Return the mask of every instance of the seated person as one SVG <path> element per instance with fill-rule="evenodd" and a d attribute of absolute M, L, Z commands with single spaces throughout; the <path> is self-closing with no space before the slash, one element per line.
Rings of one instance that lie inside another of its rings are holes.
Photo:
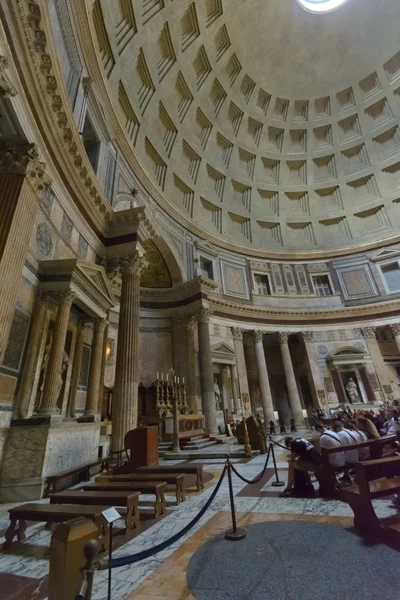
<path fill-rule="evenodd" d="M 400 421 L 399 417 L 400 413 L 398 408 L 392 408 L 389 412 L 390 419 L 388 425 L 387 431 L 387 435 L 390 435 L 397 434 L 397 432 L 400 428 Z"/>
<path fill-rule="evenodd" d="M 327 429 L 319 420 L 315 425 L 316 430 L 320 433 L 319 444 L 321 449 L 324 448 L 328 449 L 329 448 L 338 447 L 342 445 L 342 443 L 339 437 L 336 433 L 332 431 Z M 335 468 L 344 467 L 345 463 L 345 457 L 344 452 L 340 452 L 329 455 L 329 463 Z"/>
<path fill-rule="evenodd" d="M 346 428 L 350 430 L 352 434 L 356 437 L 357 443 L 364 442 L 368 439 L 366 435 L 362 430 L 358 429 L 354 423 L 350 422 L 346 424 Z M 370 459 L 370 449 L 367 447 L 363 448 L 359 448 L 358 453 L 359 451 L 359 460 L 363 461 Z"/>
<path fill-rule="evenodd" d="M 339 438 L 342 445 L 347 446 L 357 443 L 357 439 L 355 435 L 349 430 L 344 427 L 342 421 L 335 421 L 333 425 L 333 430 Z M 347 464 L 356 464 L 359 460 L 359 452 L 357 448 L 352 450 L 345 450 L 345 460 Z"/>
<path fill-rule="evenodd" d="M 285 446 L 292 451 L 289 460 L 289 464 L 288 481 L 287 486 L 284 491 L 279 495 L 282 497 L 288 497 L 294 494 L 295 472 L 300 471 L 306 474 L 308 471 L 315 472 L 322 468 L 322 457 L 311 443 L 303 438 L 295 438 L 289 437 L 285 439 Z"/>
<path fill-rule="evenodd" d="M 374 423 L 368 418 L 364 416 L 358 416 L 356 420 L 356 425 L 357 429 L 363 431 L 369 440 L 370 439 L 379 438 L 380 436 L 378 431 Z"/>

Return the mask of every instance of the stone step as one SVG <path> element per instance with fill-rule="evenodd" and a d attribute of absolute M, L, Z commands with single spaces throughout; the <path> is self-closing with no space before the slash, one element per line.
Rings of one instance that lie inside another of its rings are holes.
<path fill-rule="evenodd" d="M 175 460 L 212 459 L 212 458 L 221 459 L 221 462 L 224 462 L 225 458 L 228 456 L 232 458 L 246 458 L 244 450 L 240 450 L 228 452 L 220 452 L 208 450 L 204 451 L 187 451 L 183 450 L 179 453 L 170 452 L 166 452 L 161 456 L 167 460 Z M 252 450 L 252 457 L 258 456 L 261 452 L 257 450 Z"/>
<path fill-rule="evenodd" d="M 214 445 L 218 443 L 216 440 L 211 440 L 205 439 L 204 441 L 198 442 L 190 442 L 183 447 L 189 451 L 192 450 L 200 449 Z"/>

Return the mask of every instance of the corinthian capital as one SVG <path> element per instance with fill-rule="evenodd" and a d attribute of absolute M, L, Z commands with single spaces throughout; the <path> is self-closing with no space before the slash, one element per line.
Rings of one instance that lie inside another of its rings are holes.
<path fill-rule="evenodd" d="M 213 312 L 210 308 L 206 307 L 202 307 L 196 312 L 196 316 L 199 323 L 208 323 L 213 313 Z"/>
<path fill-rule="evenodd" d="M 278 340 L 280 344 L 284 344 L 288 342 L 288 339 L 290 334 L 287 332 L 278 332 Z"/>
<path fill-rule="evenodd" d="M 122 275 L 132 275 L 136 277 L 140 277 L 147 265 L 145 258 L 137 251 L 136 251 L 124 257 L 119 259 L 119 263 L 121 268 Z"/>
<path fill-rule="evenodd" d="M 57 296 L 59 303 L 67 304 L 71 305 L 74 301 L 76 298 L 76 294 L 75 292 L 71 290 L 66 291 L 59 292 L 58 291 Z"/>
<path fill-rule="evenodd" d="M 234 339 L 241 340 L 243 337 L 242 331 L 240 327 L 234 326 L 236 327 L 232 327 L 231 329 L 233 336 Z"/>
<path fill-rule="evenodd" d="M 0 55 L 0 96 L 9 97 L 16 96 L 17 92 L 14 86 L 10 82 L 6 74 L 6 71 L 9 65 L 8 60 L 4 55 Z"/>
<path fill-rule="evenodd" d="M 397 336 L 400 335 L 400 324 L 393 324 L 391 325 L 390 326 L 390 330 L 393 336 Z"/>
<path fill-rule="evenodd" d="M 256 343 L 262 341 L 265 334 L 266 333 L 260 330 L 255 330 L 253 333 L 254 339 Z"/>
<path fill-rule="evenodd" d="M 366 327 L 362 329 L 362 331 L 364 338 L 369 339 L 375 339 L 376 337 L 376 327 Z"/>
<path fill-rule="evenodd" d="M 300 333 L 305 343 L 306 342 L 312 342 L 313 340 L 313 332 L 311 331 L 304 331 Z"/>
<path fill-rule="evenodd" d="M 0 174 L 13 174 L 26 175 L 37 190 L 41 190 L 46 189 L 51 186 L 51 181 L 45 172 L 46 164 L 40 161 L 37 149 L 36 144 L 16 144 L 12 142 L 6 141 L 0 144 Z"/>

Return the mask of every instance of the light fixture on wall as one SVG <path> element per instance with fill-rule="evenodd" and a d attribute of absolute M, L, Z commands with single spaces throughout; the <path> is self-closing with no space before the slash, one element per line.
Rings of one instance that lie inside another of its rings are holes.
<path fill-rule="evenodd" d="M 299 4 L 304 8 L 310 12 L 317 13 L 329 12 L 337 8 L 349 0 L 298 0 Z"/>

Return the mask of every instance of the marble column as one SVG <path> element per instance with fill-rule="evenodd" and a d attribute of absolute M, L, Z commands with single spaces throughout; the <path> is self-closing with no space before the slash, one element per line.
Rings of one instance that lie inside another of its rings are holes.
<path fill-rule="evenodd" d="M 88 379 L 88 388 L 86 400 L 86 405 L 84 415 L 87 416 L 93 416 L 97 414 L 99 397 L 100 382 L 102 359 L 104 336 L 104 332 L 107 325 L 107 319 L 95 319 L 94 323 L 93 334 L 92 349 L 91 356 Z"/>
<path fill-rule="evenodd" d="M 257 330 L 253 333 L 254 337 L 256 356 L 261 392 L 262 405 L 265 424 L 265 428 L 268 429 L 270 420 L 275 421 L 273 404 L 267 367 L 263 343 L 264 332 Z"/>
<path fill-rule="evenodd" d="M 99 390 L 97 410 L 97 414 L 102 415 L 102 410 L 104 395 L 104 382 L 105 376 L 106 358 L 108 338 L 109 320 L 110 313 L 108 310 L 108 316 L 106 325 L 104 330 L 103 337 L 103 343 L 101 361 L 101 368 L 100 375 Z"/>
<path fill-rule="evenodd" d="M 289 334 L 285 332 L 279 332 L 278 336 L 282 357 L 289 399 L 290 406 L 292 414 L 292 418 L 294 419 L 296 425 L 300 425 L 304 423 L 304 419 L 302 413 L 302 407 L 294 371 L 288 343 Z"/>
<path fill-rule="evenodd" d="M 139 330 L 140 298 L 140 277 L 146 265 L 146 260 L 136 251 L 121 260 L 122 287 L 121 292 L 116 367 L 112 414 L 112 451 L 124 449 L 124 440 L 126 433 L 137 427 L 138 397 L 138 352 Z"/>
<path fill-rule="evenodd" d="M 202 399 L 202 411 L 205 418 L 205 428 L 207 433 L 215 433 L 218 431 L 216 413 L 216 404 L 214 390 L 213 373 L 209 329 L 209 323 L 212 312 L 209 308 L 203 307 L 196 313 L 198 324 L 199 350 L 200 378 Z"/>
<path fill-rule="evenodd" d="M 239 386 L 238 377 L 238 372 L 237 365 L 235 364 L 230 366 L 231 372 L 232 391 L 233 399 L 233 404 L 234 412 L 238 415 L 241 408 L 241 402 Z"/>
<path fill-rule="evenodd" d="M 224 409 L 226 408 L 231 415 L 233 411 L 233 404 L 232 391 L 230 374 L 230 367 L 231 366 L 227 365 L 223 367 L 222 376 L 222 388 L 224 400 Z"/>
<path fill-rule="evenodd" d="M 328 405 L 327 401 L 324 403 L 322 398 L 326 397 L 322 374 L 319 366 L 313 338 L 313 331 L 306 331 L 301 333 L 305 348 L 307 361 L 310 375 L 309 379 L 311 391 L 314 407 L 327 409 Z"/>
<path fill-rule="evenodd" d="M 382 393 L 385 400 L 392 400 L 392 390 L 389 372 L 384 362 L 376 336 L 376 327 L 368 327 L 362 328 L 362 332 L 367 344 L 378 379 L 382 389 Z"/>
<path fill-rule="evenodd" d="M 36 214 L 40 200 L 39 191 L 50 186 L 50 181 L 45 175 L 45 164 L 38 161 L 38 154 L 34 144 L 17 144 L 7 141 L 0 143 L 0 365 L 2 362 L 7 343 L 15 309 L 15 303 L 25 261 L 35 222 Z"/>
<path fill-rule="evenodd" d="M 77 328 L 74 359 L 71 382 L 69 399 L 66 414 L 66 418 L 76 418 L 76 405 L 82 362 L 86 321 L 80 321 Z"/>
<path fill-rule="evenodd" d="M 60 411 L 57 404 L 62 384 L 62 374 L 63 360 L 71 306 L 75 298 L 75 294 L 70 290 L 58 294 L 59 300 L 57 313 L 48 363 L 40 407 L 38 414 L 45 416 L 58 415 Z"/>
<path fill-rule="evenodd" d="M 400 355 L 400 324 L 394 324 L 389 327 L 397 346 Z"/>
<path fill-rule="evenodd" d="M 17 418 L 27 418 L 30 413 L 30 403 L 31 395 L 39 353 L 41 340 L 46 322 L 48 307 L 48 298 L 40 289 L 35 302 L 35 306 L 32 318 L 32 323 L 29 341 L 24 366 L 22 373 L 20 386 L 17 403 Z"/>
<path fill-rule="evenodd" d="M 198 414 L 198 406 L 196 390 L 196 362 L 195 339 L 195 329 L 197 321 L 195 316 L 191 316 L 186 325 L 186 357 L 187 361 L 186 368 L 187 378 L 186 382 L 187 400 L 189 408 L 194 414 Z"/>
<path fill-rule="evenodd" d="M 236 356 L 237 372 L 237 379 L 239 383 L 239 388 L 237 391 L 237 398 L 234 397 L 235 406 L 237 411 L 241 409 L 241 393 L 247 393 L 250 397 L 248 378 L 244 351 L 242 330 L 238 327 L 232 327 L 231 329 L 233 337 Z"/>

